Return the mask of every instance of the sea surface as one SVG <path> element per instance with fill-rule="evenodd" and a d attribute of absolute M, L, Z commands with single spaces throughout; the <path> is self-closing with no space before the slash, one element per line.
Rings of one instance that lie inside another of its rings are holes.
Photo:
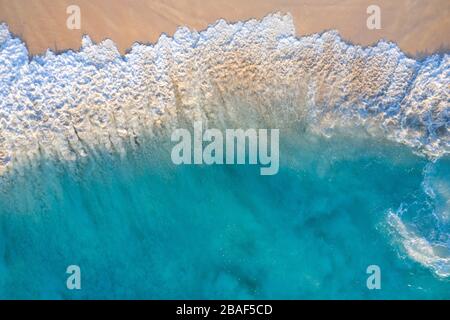
<path fill-rule="evenodd" d="M 109 40 L 96 45 L 86 36 L 81 50 L 30 57 L 24 43 L 0 24 L 0 299 L 431 299 L 450 299 L 450 158 L 449 111 L 450 55 L 442 54 L 416 60 L 404 55 L 394 44 L 385 42 L 366 48 L 346 43 L 334 31 L 297 39 L 291 17 L 275 14 L 264 19 L 229 24 L 222 20 L 200 33 L 181 28 L 172 39 L 164 36 L 154 45 L 137 44 L 123 57 Z M 259 165 L 175 165 L 171 160 L 171 132 L 177 128 L 191 128 L 197 119 L 216 129 L 280 129 L 279 174 L 261 177 Z M 66 285 L 68 265 L 81 267 L 81 290 L 69 290 Z M 381 268 L 381 289 L 369 290 L 367 283 L 369 266 Z"/>
<path fill-rule="evenodd" d="M 292 135 L 281 139 L 279 173 L 274 176 L 261 176 L 257 166 L 176 166 L 171 163 L 169 151 L 156 146 L 128 153 L 123 159 L 109 154 L 101 154 L 70 169 L 49 160 L 43 160 L 1 186 L 0 233 L 0 294 L 1 298 L 100 299 L 127 298 L 231 299 L 307 299 L 450 298 L 449 261 L 439 261 L 437 256 L 448 257 L 449 238 L 448 205 L 450 190 L 450 160 L 447 156 L 433 164 L 414 154 L 406 147 L 387 142 L 341 135 L 330 139 L 298 131 L 294 144 Z M 77 264 L 81 268 L 82 290 L 69 291 L 66 287 L 66 267 Z M 375 264 L 381 268 L 381 290 L 368 290 L 366 268 Z M 415 261 L 408 254 L 408 245 L 419 255 L 422 262 Z M 433 245 L 433 253 L 423 244 Z"/>

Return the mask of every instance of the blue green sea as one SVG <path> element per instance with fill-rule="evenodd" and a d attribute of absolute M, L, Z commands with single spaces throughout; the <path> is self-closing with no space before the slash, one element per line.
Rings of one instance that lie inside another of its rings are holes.
<path fill-rule="evenodd" d="M 448 278 L 437 276 L 430 268 L 410 258 L 389 221 L 390 214 L 402 208 L 401 219 L 420 237 L 448 244 L 448 222 L 438 215 L 449 209 L 446 196 L 450 190 L 450 159 L 446 157 L 432 164 L 402 145 L 342 134 L 329 139 L 302 131 L 291 133 L 284 138 L 281 129 L 280 172 L 273 176 L 260 176 L 258 167 L 248 165 L 174 166 L 170 160 L 170 150 L 164 148 L 164 143 L 151 145 L 129 152 L 122 158 L 105 152 L 71 167 L 46 159 L 1 183 L 0 199 L 0 294 L 1 298 L 100 299 L 214 299 L 413 299 L 450 298 L 450 283 Z M 80 266 L 82 289 L 71 291 L 66 288 L 66 266 L 74 264 Z M 369 290 L 366 285 L 368 265 L 378 265 L 381 270 L 381 290 Z M 432 200 L 424 190 L 424 173 L 441 192 Z"/>
<path fill-rule="evenodd" d="M 123 56 L 110 39 L 97 44 L 85 35 L 80 50 L 30 55 L 25 42 L 10 32 L 6 24 L 0 24 L 0 299 L 450 299 L 450 54 L 444 53 L 415 58 L 405 55 L 394 43 L 382 41 L 367 48 L 345 42 L 335 30 L 298 38 L 291 15 L 277 13 L 258 20 L 231 23 L 221 20 L 200 32 L 180 27 L 171 38 L 164 34 L 155 44 L 136 44 Z M 279 129 L 279 172 L 274 175 L 261 175 L 261 165 L 242 164 L 214 165 L 176 165 L 170 156 L 174 146 L 170 135 L 177 129 L 191 130 L 195 121 L 204 121 L 206 129 Z"/>

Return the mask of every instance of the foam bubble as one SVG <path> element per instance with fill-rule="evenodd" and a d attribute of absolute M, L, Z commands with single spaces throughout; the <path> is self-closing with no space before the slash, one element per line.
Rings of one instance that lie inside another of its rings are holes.
<path fill-rule="evenodd" d="M 3 167 L 30 161 L 43 154 L 71 161 L 87 155 L 96 147 L 124 152 L 124 145 L 161 129 L 175 127 L 180 119 L 200 119 L 228 124 L 250 122 L 257 118 L 268 126 L 282 126 L 284 122 L 303 121 L 320 134 L 332 134 L 334 127 L 364 126 L 372 135 L 379 135 L 408 145 L 425 155 L 437 157 L 450 152 L 450 141 L 448 133 L 449 113 L 449 78 L 450 62 L 448 54 L 432 56 L 422 61 L 413 60 L 404 55 L 395 44 L 385 42 L 366 48 L 345 43 L 335 30 L 297 39 L 291 15 L 272 14 L 260 21 L 252 20 L 230 24 L 222 20 L 199 33 L 183 28 L 178 30 L 173 38 L 163 35 L 155 45 L 134 45 L 129 53 L 122 57 L 110 39 L 96 45 L 87 37 L 83 38 L 83 46 L 79 52 L 48 53 L 29 60 L 25 44 L 17 38 L 11 37 L 4 24 L 0 28 L 0 38 L 3 42 L 0 51 L 0 162 Z"/>
<path fill-rule="evenodd" d="M 399 213 L 391 212 L 388 215 L 388 222 L 395 230 L 403 247 L 410 258 L 426 267 L 431 269 L 437 275 L 441 277 L 450 277 L 450 253 L 447 247 L 439 243 L 434 243 L 429 241 L 423 237 L 419 236 L 406 225 L 403 222 L 398 214 Z"/>

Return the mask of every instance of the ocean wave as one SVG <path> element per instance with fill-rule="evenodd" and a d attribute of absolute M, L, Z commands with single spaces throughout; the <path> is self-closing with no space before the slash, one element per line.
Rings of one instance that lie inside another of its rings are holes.
<path fill-rule="evenodd" d="M 379 135 L 409 145 L 416 151 L 430 157 L 438 157 L 450 152 L 448 128 L 450 117 L 449 106 L 450 60 L 448 54 L 434 55 L 420 61 L 409 58 L 394 44 L 382 41 L 372 47 L 361 47 L 344 42 L 336 31 L 296 38 L 291 15 L 272 14 L 260 21 L 252 20 L 231 24 L 221 20 L 200 33 L 181 27 L 171 38 L 163 34 L 155 45 L 136 44 L 122 57 L 110 39 L 95 45 L 87 35 L 82 39 L 82 47 L 78 52 L 70 51 L 57 54 L 49 50 L 43 55 L 30 58 L 25 43 L 11 34 L 5 24 L 0 25 L 0 169 L 33 160 L 43 154 L 70 161 L 86 156 L 97 147 L 124 153 L 126 143 L 134 143 L 148 134 L 154 134 L 162 128 L 174 128 L 181 119 L 201 119 L 229 125 L 261 121 L 268 125 L 279 126 L 286 122 L 301 121 L 319 133 L 328 134 L 336 127 L 364 127 L 370 134 Z"/>
<path fill-rule="evenodd" d="M 423 171 L 423 179 L 420 193 L 413 195 L 411 199 L 405 202 L 396 210 L 389 210 L 387 217 L 387 222 L 393 234 L 394 241 L 399 242 L 402 249 L 407 253 L 408 257 L 430 269 L 439 277 L 450 277 L 450 185 L 449 181 L 450 173 L 450 167 L 447 159 L 445 164 L 430 162 L 426 165 Z"/>
<path fill-rule="evenodd" d="M 388 215 L 388 222 L 395 232 L 397 237 L 393 238 L 400 242 L 405 251 L 411 259 L 432 270 L 438 277 L 450 277 L 450 256 L 448 246 L 445 245 L 438 242 L 433 242 L 420 235 L 416 234 L 412 229 L 412 227 L 408 227 L 402 220 L 398 212 L 391 211 Z"/>

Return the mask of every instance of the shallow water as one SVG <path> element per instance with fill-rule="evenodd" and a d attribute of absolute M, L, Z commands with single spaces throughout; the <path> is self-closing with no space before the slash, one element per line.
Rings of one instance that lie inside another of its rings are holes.
<path fill-rule="evenodd" d="M 0 198 L 0 298 L 182 298 L 276 298 L 364 299 L 385 298 L 450 298 L 450 280 L 437 274 L 446 270 L 445 263 L 435 270 L 410 256 L 393 217 L 431 244 L 441 244 L 441 256 L 448 257 L 449 239 L 448 206 L 450 163 L 448 156 L 431 165 L 424 157 L 415 155 L 406 147 L 382 140 L 342 134 L 327 138 L 307 132 L 281 132 L 280 171 L 276 176 L 260 176 L 258 166 L 174 166 L 170 160 L 170 149 L 155 143 L 130 150 L 124 158 L 102 153 L 81 162 L 67 164 L 43 159 L 33 166 L 2 180 Z M 79 265 L 82 273 L 82 290 L 69 291 L 66 287 L 66 267 L 73 264 Z M 366 269 L 370 264 L 381 267 L 381 290 L 368 290 Z"/>
<path fill-rule="evenodd" d="M 163 35 L 155 45 L 136 45 L 123 57 L 110 39 L 96 45 L 86 36 L 79 51 L 30 57 L 25 42 L 11 34 L 5 24 L 0 25 L 0 250 L 0 298 L 371 298 L 450 298 L 450 171 L 448 117 L 450 55 L 444 53 L 417 60 L 406 57 L 395 44 L 383 41 L 366 48 L 347 43 L 334 31 L 297 38 L 291 15 L 272 14 L 259 21 L 253 20 L 231 24 L 221 20 L 200 33 L 181 27 L 172 38 Z M 280 172 L 274 176 L 260 176 L 260 166 L 175 166 L 170 159 L 171 143 L 164 133 L 202 120 L 211 128 L 280 128 Z M 82 290 L 70 291 L 66 287 L 68 265 L 80 265 Z M 373 264 L 381 268 L 381 290 L 368 290 L 366 269 Z"/>

